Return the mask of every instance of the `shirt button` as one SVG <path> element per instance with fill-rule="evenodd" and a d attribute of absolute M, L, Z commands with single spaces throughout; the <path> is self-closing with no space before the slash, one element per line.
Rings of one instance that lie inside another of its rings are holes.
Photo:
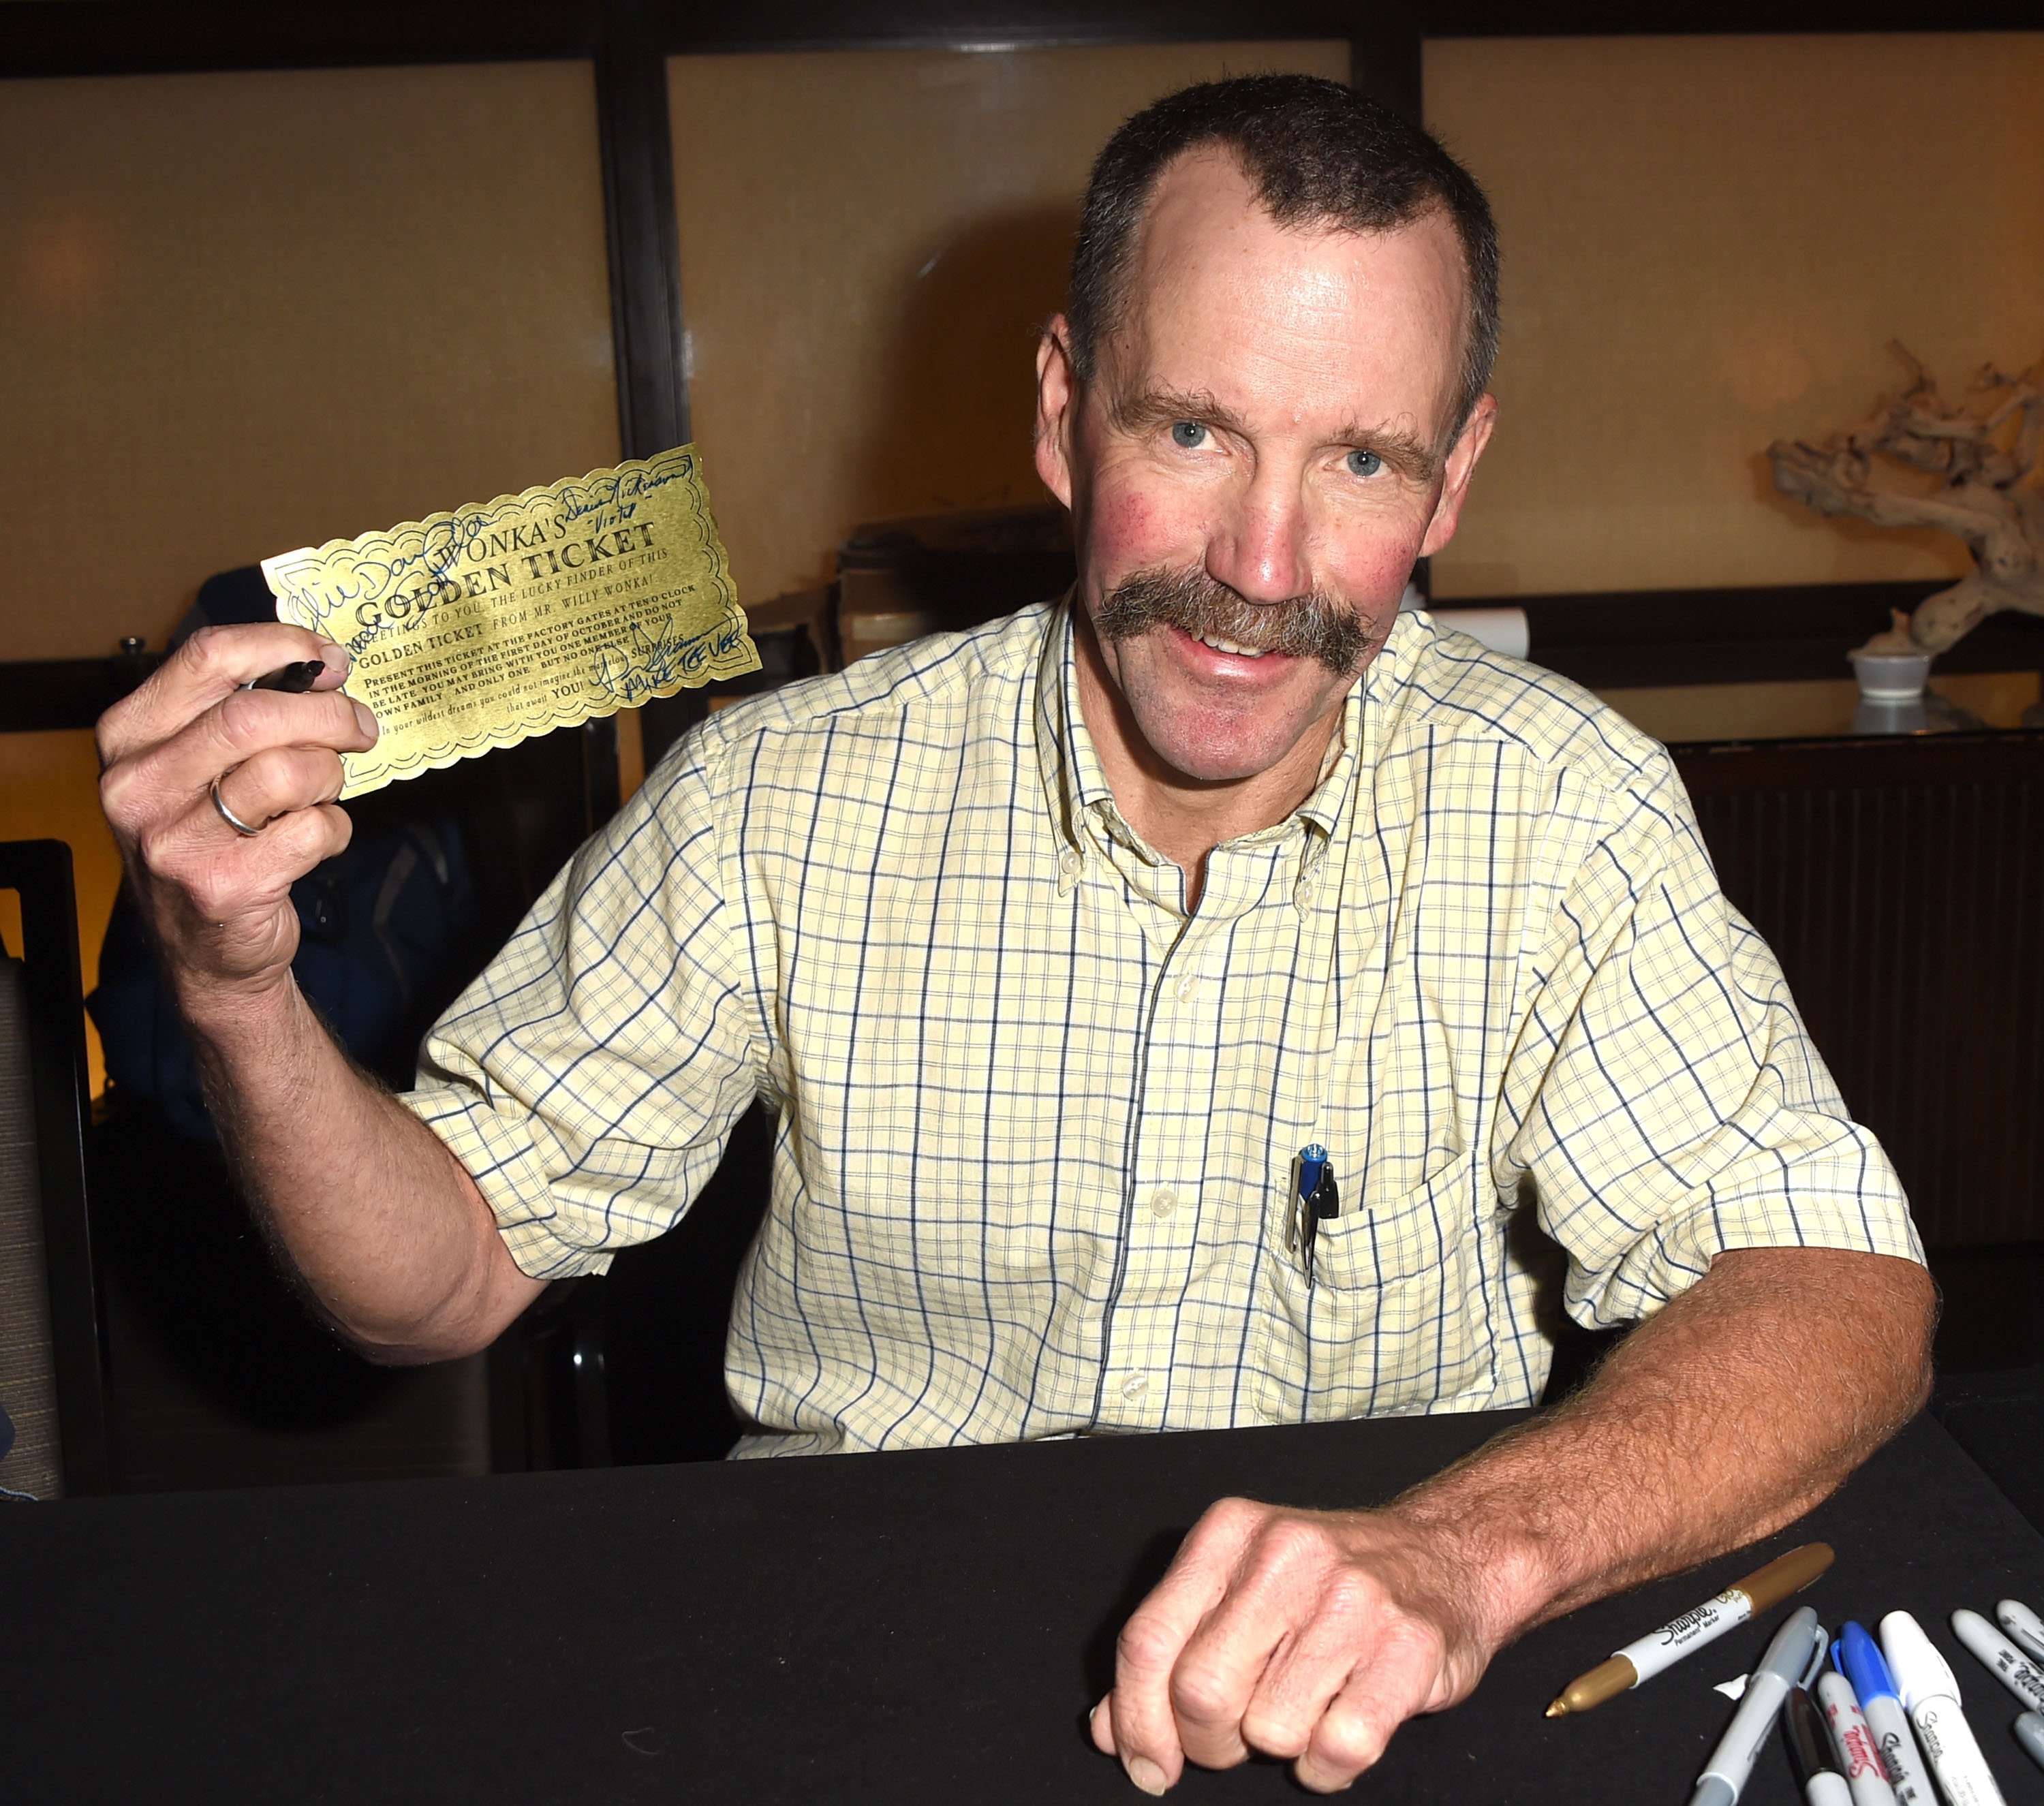
<path fill-rule="evenodd" d="M 1148 1201 L 1149 1207 L 1155 1216 L 1162 1219 L 1170 1216 L 1178 1204 L 1177 1193 L 1170 1187 L 1160 1187 L 1152 1191 Z"/>
<path fill-rule="evenodd" d="M 1315 887 L 1311 879 L 1302 878 L 1296 884 L 1293 894 L 1296 904 L 1301 909 L 1311 909 L 1314 902 Z"/>
<path fill-rule="evenodd" d="M 1178 984 L 1175 993 L 1178 1001 L 1189 1002 L 1197 993 L 1198 982 L 1196 977 L 1188 974 L 1181 978 Z"/>
<path fill-rule="evenodd" d="M 1141 1398 L 1148 1389 L 1148 1381 L 1146 1375 L 1137 1374 L 1131 1376 L 1124 1381 L 1121 1388 L 1122 1394 L 1125 1400 L 1133 1402 Z"/>

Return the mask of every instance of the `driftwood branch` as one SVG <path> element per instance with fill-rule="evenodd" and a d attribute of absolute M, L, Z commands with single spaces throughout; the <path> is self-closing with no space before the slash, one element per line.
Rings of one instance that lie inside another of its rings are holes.
<path fill-rule="evenodd" d="M 1899 344 L 1892 346 L 1910 379 L 1897 399 L 1881 401 L 1869 419 L 1818 444 L 1781 440 L 1768 448 L 1777 488 L 1828 516 L 1850 514 L 1883 527 L 1932 527 L 1958 536 L 1973 555 L 1977 569 L 1958 585 L 1925 601 L 1911 619 L 1915 643 L 1934 651 L 1948 647 L 1988 614 L 2010 608 L 2044 616 L 2044 494 L 2029 481 L 2044 448 L 2044 362 L 2014 376 L 1989 365 L 1979 372 L 1967 393 L 1993 400 L 1985 406 L 1948 404 L 1920 361 Z M 1937 487 L 1886 480 L 1897 465 L 1937 478 Z"/>

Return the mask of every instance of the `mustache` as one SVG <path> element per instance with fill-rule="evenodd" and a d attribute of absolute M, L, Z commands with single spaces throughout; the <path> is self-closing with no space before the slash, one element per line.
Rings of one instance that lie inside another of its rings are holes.
<path fill-rule="evenodd" d="M 1270 603 L 1253 603 L 1197 567 L 1180 571 L 1158 570 L 1139 573 L 1123 582 L 1104 600 L 1095 617 L 1096 629 L 1105 640 L 1116 642 L 1133 638 L 1161 625 L 1175 627 L 1191 636 L 1222 638 L 1253 649 L 1314 659 L 1339 677 L 1358 671 L 1386 633 L 1373 634 L 1354 609 L 1316 592 Z"/>

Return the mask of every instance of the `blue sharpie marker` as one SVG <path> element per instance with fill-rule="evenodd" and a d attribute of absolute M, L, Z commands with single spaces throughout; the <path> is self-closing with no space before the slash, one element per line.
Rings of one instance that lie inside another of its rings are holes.
<path fill-rule="evenodd" d="M 1846 1623 L 1835 1647 L 1836 1662 L 1857 1695 L 1900 1806 L 1934 1806 L 1934 1796 L 1928 1772 L 1881 1649 L 1874 1637 L 1855 1620 Z"/>

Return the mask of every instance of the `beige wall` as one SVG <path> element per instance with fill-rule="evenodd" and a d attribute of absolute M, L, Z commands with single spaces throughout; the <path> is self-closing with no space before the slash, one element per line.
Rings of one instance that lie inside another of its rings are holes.
<path fill-rule="evenodd" d="M 96 654 L 128 631 L 159 642 L 204 575 L 233 563 L 605 462 L 617 452 L 593 90 L 581 64 L 17 81 L 1 86 L 0 310 L 1 657 Z M 1901 336 L 1954 382 L 1984 359 L 2022 361 L 2044 348 L 2044 34 L 1435 41 L 1426 50 L 1429 117 L 1492 188 L 1505 231 L 1507 304 L 1500 431 L 1439 585 L 1449 595 L 1928 574 L 1960 567 L 1950 542 L 1819 521 L 1770 494 L 1758 453 L 1777 434 L 1815 434 L 1859 416 L 1895 377 L 1884 343 Z M 1058 300 L 1074 201 L 1091 154 L 1117 118 L 1157 91 L 1220 69 L 1296 64 L 1342 73 L 1346 47 L 1328 44 L 684 58 L 670 64 L 696 425 L 744 592 L 756 599 L 825 574 L 836 537 L 861 517 L 1035 496 L 1026 433 L 1031 329 Z"/>
<path fill-rule="evenodd" d="M 1883 348 L 1898 337 L 1934 367 L 1950 394 L 1984 361 L 2019 367 L 2044 352 L 2044 33 L 1433 41 L 1426 47 L 1427 116 L 1492 193 L 1504 249 L 1504 336 L 1496 382 L 1502 413 L 1460 536 L 1436 566 L 1437 594 L 1460 596 L 1934 576 L 1967 568 L 1956 541 L 1822 520 L 1772 493 L 1761 452 L 1777 436 L 1816 437 L 1865 417 L 1900 369 Z"/>
<path fill-rule="evenodd" d="M 266 555 L 615 462 L 617 449 L 608 278 L 593 80 L 585 64 L 521 65 L 0 82 L 0 659 L 97 655 L 131 632 L 159 647 L 206 575 Z M 52 832 L 78 851 L 87 984 L 115 882 L 110 846 L 96 809 L 89 738 L 0 734 L 0 839 Z"/>
<path fill-rule="evenodd" d="M 221 568 L 614 461 L 617 448 L 608 285 L 593 82 L 586 65 L 526 65 L 13 81 L 0 86 L 0 522 L 10 551 L 0 571 L 0 657 L 91 655 L 133 632 L 159 646 L 202 578 Z"/>
<path fill-rule="evenodd" d="M 1222 73 L 1294 67 L 1347 79 L 1345 43 L 1132 47 L 1007 52 L 869 52 L 674 59 L 669 66 L 693 425 L 742 598 L 756 601 L 828 578 L 837 542 L 861 519 L 1044 498 L 1029 459 L 1035 329 L 1061 304 L 1078 203 L 1093 157 L 1120 121 L 1162 92 Z"/>

